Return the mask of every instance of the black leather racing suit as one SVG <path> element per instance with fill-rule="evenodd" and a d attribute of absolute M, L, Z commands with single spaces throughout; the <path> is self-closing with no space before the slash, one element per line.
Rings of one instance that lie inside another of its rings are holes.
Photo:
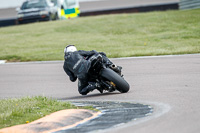
<path fill-rule="evenodd" d="M 89 78 L 88 71 L 90 67 L 91 63 L 90 61 L 86 60 L 87 57 L 87 59 L 91 56 L 98 53 L 94 50 L 90 51 L 86 51 L 81 50 L 73 52 L 68 52 L 64 57 L 65 59 L 63 69 L 64 67 L 64 70 L 69 77 L 72 82 L 75 82 L 78 77 L 79 82 L 78 83 L 78 90 L 80 94 L 85 95 L 90 91 L 94 89 L 95 86 L 92 85 L 88 83 Z M 101 52 L 99 53 L 103 55 L 106 57 L 105 53 Z M 109 60 L 108 61 L 109 63 Z"/>

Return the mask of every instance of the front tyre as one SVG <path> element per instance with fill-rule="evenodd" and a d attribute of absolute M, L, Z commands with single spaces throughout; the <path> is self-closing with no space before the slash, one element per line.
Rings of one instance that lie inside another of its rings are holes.
<path fill-rule="evenodd" d="M 117 90 L 121 92 L 121 93 L 125 93 L 129 91 L 129 87 L 130 88 L 128 83 L 118 74 L 109 68 L 106 68 L 102 70 L 100 75 L 104 78 L 108 80 L 108 81 L 112 81 L 116 86 Z"/>

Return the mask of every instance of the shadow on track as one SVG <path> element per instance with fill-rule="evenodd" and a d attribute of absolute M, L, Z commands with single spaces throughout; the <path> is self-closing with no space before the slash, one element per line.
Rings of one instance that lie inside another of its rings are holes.
<path fill-rule="evenodd" d="M 96 97 L 98 97 L 102 96 L 100 97 L 105 96 L 112 95 L 123 94 L 119 92 L 112 92 L 114 93 L 106 92 L 108 93 L 99 94 L 101 93 L 95 94 L 94 94 L 89 95 L 91 94 L 87 95 L 82 96 L 84 95 L 70 97 L 62 98 L 57 99 L 59 100 L 71 100 L 84 99 Z"/>

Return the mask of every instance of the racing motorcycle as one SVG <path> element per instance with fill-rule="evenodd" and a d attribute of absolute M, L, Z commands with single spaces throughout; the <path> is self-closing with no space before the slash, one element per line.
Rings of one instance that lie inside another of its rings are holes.
<path fill-rule="evenodd" d="M 91 63 L 91 66 L 88 72 L 88 73 L 90 76 L 89 82 L 98 82 L 100 84 L 100 88 L 101 88 L 106 91 L 111 92 L 117 90 L 122 93 L 125 93 L 129 91 L 129 85 L 125 80 L 121 74 L 121 72 L 115 71 L 117 70 L 113 69 L 117 67 L 114 65 L 108 66 L 103 60 L 103 58 L 101 54 L 96 54 L 89 58 L 89 59 Z"/>

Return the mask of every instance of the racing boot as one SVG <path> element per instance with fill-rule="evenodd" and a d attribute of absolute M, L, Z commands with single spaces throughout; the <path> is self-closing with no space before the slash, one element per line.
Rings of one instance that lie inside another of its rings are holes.
<path fill-rule="evenodd" d="M 100 84 L 100 83 L 97 82 L 96 85 L 97 90 L 101 93 L 103 93 L 103 89 Z"/>
<path fill-rule="evenodd" d="M 88 93 L 94 90 L 94 89 L 98 89 L 100 91 L 98 88 L 100 88 L 100 84 L 96 82 L 89 82 L 89 85 L 82 89 L 81 92 L 82 95 L 87 95 L 87 93 Z"/>
<path fill-rule="evenodd" d="M 101 86 L 99 82 L 89 82 L 89 84 L 94 86 L 95 90 L 96 89 L 101 93 L 103 93 L 103 88 L 102 90 Z M 94 90 L 93 88 L 92 92 Z"/>

